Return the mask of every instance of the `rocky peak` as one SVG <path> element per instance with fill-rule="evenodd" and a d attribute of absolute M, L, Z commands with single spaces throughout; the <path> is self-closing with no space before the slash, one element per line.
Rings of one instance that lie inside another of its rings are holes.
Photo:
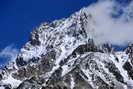
<path fill-rule="evenodd" d="M 37 58 L 37 59 L 41 57 L 41 55 L 44 55 L 51 50 L 56 50 L 60 51 L 69 50 L 74 50 L 76 46 L 83 44 L 86 44 L 88 40 L 87 31 L 86 33 L 87 28 L 86 27 L 88 23 L 91 23 L 91 16 L 86 14 L 83 8 L 81 11 L 77 12 L 74 14 L 70 16 L 70 18 L 63 19 L 54 21 L 51 23 L 45 23 L 41 24 L 38 28 L 31 33 L 31 37 L 29 41 L 26 44 L 21 50 L 16 61 L 18 66 L 22 66 L 27 64 L 28 62 L 29 61 Z M 60 54 L 59 52 L 58 54 Z"/>

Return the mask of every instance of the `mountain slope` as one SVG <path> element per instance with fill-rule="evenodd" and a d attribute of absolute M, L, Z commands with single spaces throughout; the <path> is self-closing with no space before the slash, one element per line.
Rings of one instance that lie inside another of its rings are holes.
<path fill-rule="evenodd" d="M 54 21 L 51 23 L 45 23 L 41 24 L 38 28 L 31 33 L 31 37 L 29 40 L 21 50 L 15 62 L 12 62 L 0 71 L 0 89 L 133 89 L 133 61 L 132 63 L 133 57 L 133 45 L 130 45 L 124 52 L 119 52 L 113 51 L 112 47 L 108 44 L 103 44 L 99 45 L 95 44 L 94 38 L 95 26 L 95 22 L 92 15 L 86 11 L 86 7 L 75 13 L 68 18 L 63 19 Z"/>

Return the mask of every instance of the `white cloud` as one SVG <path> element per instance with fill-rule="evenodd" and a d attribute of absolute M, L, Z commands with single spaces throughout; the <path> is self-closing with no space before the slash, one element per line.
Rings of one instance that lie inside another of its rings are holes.
<path fill-rule="evenodd" d="M 92 14 L 93 20 L 94 18 L 95 26 L 92 27 L 95 29 L 94 34 L 94 38 L 95 42 L 100 43 L 108 43 L 106 42 L 116 45 L 125 45 L 129 43 L 133 42 L 133 2 L 132 2 L 127 6 L 122 6 L 115 2 L 116 1 L 110 0 L 100 0 L 100 1 L 92 5 L 87 8 L 87 12 L 88 14 Z M 111 15 L 115 13 L 115 14 L 119 14 L 119 12 L 117 11 L 115 11 L 114 7 L 118 8 L 116 9 L 121 9 L 123 13 L 121 14 L 119 18 L 113 18 Z M 88 25 L 88 29 L 90 28 L 89 26 L 91 25 Z"/>
<path fill-rule="evenodd" d="M 10 60 L 15 60 L 19 51 L 18 50 L 17 48 L 14 48 L 14 45 L 10 45 L 6 47 L 0 52 L 0 57 L 3 57 Z"/>

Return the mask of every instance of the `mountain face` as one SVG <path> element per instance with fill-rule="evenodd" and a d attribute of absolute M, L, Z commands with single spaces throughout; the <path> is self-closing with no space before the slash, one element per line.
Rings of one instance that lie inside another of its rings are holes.
<path fill-rule="evenodd" d="M 0 70 L 0 89 L 133 89 L 133 46 L 132 44 L 127 48 L 123 51 L 114 51 L 110 44 L 103 44 L 99 45 L 95 44 L 93 37 L 95 22 L 92 15 L 86 12 L 86 7 L 75 13 L 68 18 L 63 19 L 54 21 L 51 23 L 43 23 L 36 29 L 31 32 L 31 36 L 28 42 L 24 46 L 21 50 L 16 60 L 10 63 L 4 68 Z"/>

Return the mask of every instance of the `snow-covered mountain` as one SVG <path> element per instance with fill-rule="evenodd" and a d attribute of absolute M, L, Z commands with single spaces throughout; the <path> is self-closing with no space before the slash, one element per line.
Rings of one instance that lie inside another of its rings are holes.
<path fill-rule="evenodd" d="M 114 51 L 110 44 L 96 44 L 94 39 L 95 25 L 95 21 L 93 15 L 86 10 L 86 7 L 77 12 L 75 13 L 68 18 L 63 19 L 54 21 L 51 23 L 43 23 L 36 29 L 31 32 L 31 36 L 28 42 L 24 46 L 21 50 L 17 57 L 16 61 L 10 63 L 4 68 L 0 70 L 0 89 L 133 89 L 133 45 L 131 45 L 123 51 Z"/>

